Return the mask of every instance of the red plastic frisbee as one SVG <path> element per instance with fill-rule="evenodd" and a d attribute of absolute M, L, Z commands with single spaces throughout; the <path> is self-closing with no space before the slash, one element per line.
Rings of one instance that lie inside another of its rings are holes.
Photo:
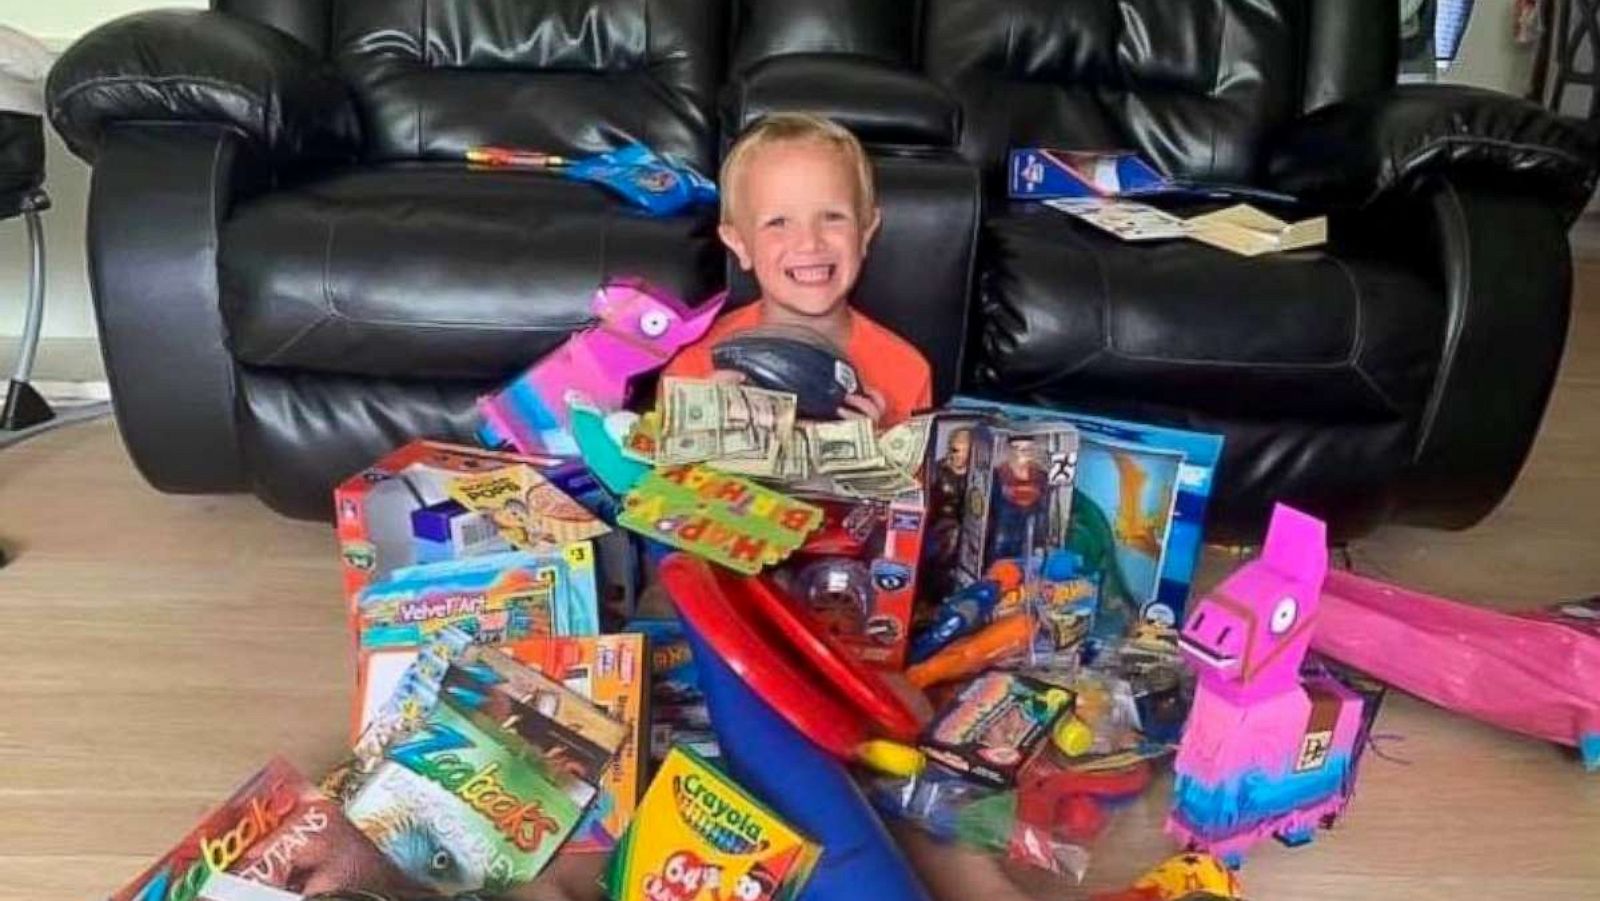
<path fill-rule="evenodd" d="M 660 575 L 682 615 L 743 680 L 795 728 L 829 752 L 846 759 L 855 758 L 857 747 L 880 731 L 898 737 L 916 734 L 916 719 L 880 680 L 845 657 L 845 653 L 796 615 L 791 602 L 761 580 L 722 573 L 703 560 L 684 554 L 671 554 L 660 565 Z M 792 615 L 781 621 L 770 619 L 767 610 L 782 606 Z"/>
<path fill-rule="evenodd" d="M 781 645 L 790 645 L 806 665 L 821 677 L 821 685 L 834 687 L 845 701 L 863 715 L 886 736 L 907 743 L 914 742 L 921 729 L 915 716 L 874 671 L 868 669 L 834 639 L 812 613 L 767 577 L 747 578 L 719 569 L 713 575 L 729 597 L 741 597 L 754 609 L 770 640 Z"/>

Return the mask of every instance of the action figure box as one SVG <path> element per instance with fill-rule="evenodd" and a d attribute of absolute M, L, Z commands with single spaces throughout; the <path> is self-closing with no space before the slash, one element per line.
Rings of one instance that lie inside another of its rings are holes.
<path fill-rule="evenodd" d="M 823 524 L 774 572 L 778 581 L 808 606 L 834 638 L 873 668 L 899 670 L 904 664 L 913 612 L 917 575 L 927 518 L 922 492 L 908 492 L 893 500 L 865 499 L 818 493 L 798 493 L 794 496 L 824 510 Z"/>
<path fill-rule="evenodd" d="M 1204 518 L 1223 445 L 1223 436 L 1071 412 L 999 403 L 977 398 L 957 397 L 952 402 L 957 409 L 1021 424 L 1064 422 L 1076 427 L 1079 439 L 1070 521 L 1064 548 L 1078 553 L 1082 567 L 1099 578 L 1100 607 L 1094 626 L 1094 635 L 1105 640 L 1128 634 L 1145 622 L 1171 627 L 1182 621 L 1189 589 L 1202 550 Z"/>
<path fill-rule="evenodd" d="M 1065 422 L 1013 422 L 988 417 L 976 423 L 971 432 L 970 460 L 957 560 L 958 578 L 963 585 L 998 576 L 998 567 L 1010 567 L 1022 575 L 1025 584 L 1036 583 L 1050 554 L 1066 546 L 1079 446 L 1077 429 Z M 1022 602 L 1020 594 L 1014 601 L 1003 598 L 996 617 L 1012 612 L 1005 604 Z"/>
<path fill-rule="evenodd" d="M 354 620 L 356 600 L 364 588 L 387 579 L 397 568 L 503 552 L 512 548 L 516 527 L 531 518 L 526 497 L 508 498 L 503 512 L 471 509 L 451 492 L 458 480 L 506 474 L 517 475 L 517 485 L 537 490 L 540 500 L 550 500 L 562 517 L 578 516 L 563 500 L 577 501 L 589 521 L 570 523 L 571 541 L 587 537 L 595 542 L 602 610 L 628 611 L 638 582 L 635 552 L 627 536 L 604 527 L 615 519 L 615 503 L 580 461 L 494 451 L 418 439 L 396 450 L 342 483 L 335 491 L 336 529 L 340 546 L 343 580 L 350 617 Z"/>

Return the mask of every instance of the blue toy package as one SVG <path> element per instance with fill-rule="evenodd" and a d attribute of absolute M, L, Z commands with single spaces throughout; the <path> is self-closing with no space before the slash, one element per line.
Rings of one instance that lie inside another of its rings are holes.
<path fill-rule="evenodd" d="M 1077 573 L 1098 573 L 1100 604 L 1093 630 L 1097 636 L 1125 635 L 1137 621 L 1149 620 L 1171 627 L 1180 621 L 1202 548 L 1205 512 L 1223 445 L 1222 436 L 1069 412 L 988 401 L 982 398 L 956 397 L 951 404 L 960 409 L 987 413 L 1014 422 L 1047 421 L 1071 423 L 1079 432 L 1079 447 L 1066 549 L 1075 552 Z"/>
<path fill-rule="evenodd" d="M 654 216 L 667 216 L 696 204 L 717 202 L 717 192 L 715 184 L 682 161 L 659 155 L 641 144 L 633 144 L 614 151 L 572 160 L 562 171 L 569 178 L 599 184 L 623 197 L 635 206 Z"/>
<path fill-rule="evenodd" d="M 1076 151 L 1041 148 L 1013 149 L 1009 156 L 1009 196 L 1015 199 L 1098 198 L 1146 196 L 1177 191 L 1173 183 L 1134 152 Z"/>
<path fill-rule="evenodd" d="M 641 619 L 629 621 L 622 631 L 642 633 L 647 636 L 651 659 L 650 744 L 649 752 L 652 760 L 659 763 L 674 744 L 688 747 L 701 756 L 711 759 L 720 757 L 720 749 L 712 729 L 693 654 L 682 623 L 675 619 Z"/>
<path fill-rule="evenodd" d="M 1029 147 L 1011 150 L 1008 161 L 1008 195 L 1017 200 L 1147 198 L 1163 196 L 1221 199 L 1247 199 L 1268 203 L 1294 205 L 1298 200 L 1293 196 L 1253 186 L 1168 177 L 1135 152 L 1123 150 L 1069 150 Z"/>

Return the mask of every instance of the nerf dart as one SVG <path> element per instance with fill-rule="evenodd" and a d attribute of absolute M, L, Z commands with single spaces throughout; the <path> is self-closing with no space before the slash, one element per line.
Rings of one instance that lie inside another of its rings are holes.
<path fill-rule="evenodd" d="M 1001 593 L 999 584 L 992 580 L 983 580 L 963 588 L 943 602 L 935 613 L 933 624 L 913 637 L 908 657 L 913 664 L 922 662 L 958 638 L 971 632 L 991 616 L 999 600 Z"/>
<path fill-rule="evenodd" d="M 1033 625 L 1030 616 L 1018 614 L 1006 617 L 967 637 L 963 638 L 931 657 L 909 668 L 906 673 L 907 680 L 916 687 L 924 689 L 932 685 L 964 677 L 1007 659 L 1025 653 L 1032 639 Z"/>

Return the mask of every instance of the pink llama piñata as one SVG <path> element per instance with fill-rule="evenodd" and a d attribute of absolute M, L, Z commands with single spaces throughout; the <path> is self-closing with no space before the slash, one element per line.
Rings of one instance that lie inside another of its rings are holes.
<path fill-rule="evenodd" d="M 1362 716 L 1362 699 L 1329 675 L 1302 676 L 1301 665 L 1310 644 L 1328 564 L 1323 522 L 1280 504 L 1274 510 L 1262 555 L 1239 569 L 1193 607 L 1179 638 L 1183 653 L 1199 673 L 1196 694 L 1175 761 L 1174 806 L 1166 825 L 1168 833 L 1191 846 L 1212 852 L 1237 866 L 1247 848 L 1270 834 L 1291 845 L 1309 842 L 1318 825 L 1328 826 L 1346 805 L 1354 776 Z"/>
<path fill-rule="evenodd" d="M 626 402 L 630 378 L 661 368 L 681 349 L 706 333 L 726 298 L 726 291 L 692 310 L 677 299 L 637 279 L 606 282 L 595 294 L 592 304 L 595 324 L 569 337 L 562 345 L 536 362 L 526 372 L 495 395 L 481 399 L 478 406 L 484 420 L 478 431 L 480 439 L 491 447 L 509 444 L 520 452 L 574 455 L 579 451 L 571 433 L 568 395 L 575 392 L 602 410 L 620 410 Z"/>

